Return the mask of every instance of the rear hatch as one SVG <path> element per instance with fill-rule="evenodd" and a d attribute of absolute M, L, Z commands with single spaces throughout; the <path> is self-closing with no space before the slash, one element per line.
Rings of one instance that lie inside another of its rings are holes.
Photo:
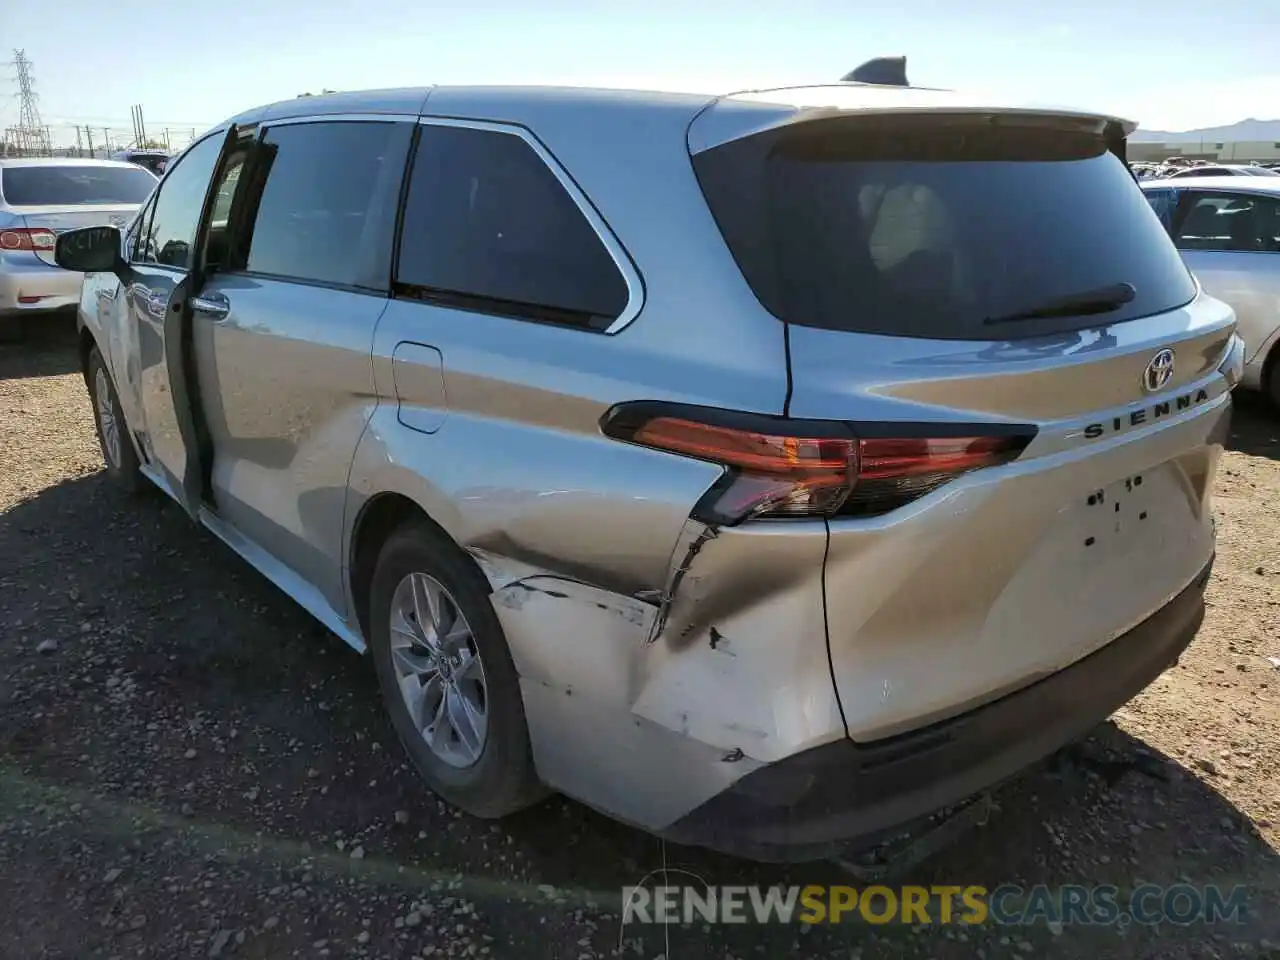
<path fill-rule="evenodd" d="M 20 226 L 32 231 L 48 230 L 55 236 L 68 230 L 87 226 L 112 225 L 125 229 L 158 181 L 154 175 L 139 167 L 123 165 L 52 163 L 45 165 L 19 165 L 0 168 L 0 194 L 12 213 L 21 219 Z M 53 264 L 53 250 L 48 244 L 37 244 L 33 252 L 47 263 Z"/>
<path fill-rule="evenodd" d="M 1107 116 L 967 104 L 944 93 L 845 86 L 728 98 L 702 114 L 689 131 L 695 172 L 725 240 L 761 304 L 786 324 L 791 387 L 785 412 L 792 417 L 850 422 L 869 456 L 848 500 L 831 515 L 825 577 L 829 643 L 836 686 L 853 738 L 873 740 L 960 712 L 1071 664 L 1142 621 L 1193 581 L 1213 555 L 1208 495 L 1229 412 L 1230 375 L 1219 368 L 1235 353 L 1230 308 L 1201 294 L 1122 161 L 1129 124 Z"/>

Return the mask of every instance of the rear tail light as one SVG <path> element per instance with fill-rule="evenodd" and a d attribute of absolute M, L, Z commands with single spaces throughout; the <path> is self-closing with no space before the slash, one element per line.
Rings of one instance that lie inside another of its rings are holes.
<path fill-rule="evenodd" d="M 0 250 L 9 251 L 53 251 L 56 243 L 56 236 L 52 230 L 40 228 L 12 228 L 0 230 Z"/>
<path fill-rule="evenodd" d="M 720 526 L 760 517 L 871 516 L 884 513 L 919 498 L 968 471 L 1009 462 L 1019 456 L 1035 434 L 1035 427 L 1018 425 L 879 424 L 861 425 L 838 422 L 797 420 L 689 406 L 642 402 L 615 406 L 602 421 L 603 432 L 618 439 L 722 465 L 726 472 L 696 507 L 694 516 Z"/>

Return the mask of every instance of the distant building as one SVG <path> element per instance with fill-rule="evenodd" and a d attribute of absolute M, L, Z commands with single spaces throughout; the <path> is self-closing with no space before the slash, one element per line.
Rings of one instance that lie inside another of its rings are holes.
<path fill-rule="evenodd" d="M 1127 148 L 1127 157 L 1133 161 L 1161 161 L 1171 157 L 1181 157 L 1227 163 L 1246 163 L 1262 161 L 1280 161 L 1280 141 L 1231 141 L 1153 142 L 1129 141 Z"/>

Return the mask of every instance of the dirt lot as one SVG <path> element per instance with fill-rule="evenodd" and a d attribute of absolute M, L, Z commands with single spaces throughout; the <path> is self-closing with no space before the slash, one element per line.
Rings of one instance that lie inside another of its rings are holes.
<path fill-rule="evenodd" d="M 1280 671 L 1266 657 L 1280 655 L 1280 420 L 1243 401 L 1216 494 L 1221 536 L 1207 622 L 1186 658 L 1079 749 L 1000 791 L 996 817 L 910 878 L 923 883 L 1248 884 L 1250 909 L 1243 924 L 1175 926 L 892 927 L 851 924 L 802 932 L 798 927 L 619 927 L 620 888 L 663 864 L 662 844 L 558 799 L 495 826 L 451 814 L 412 777 L 380 711 L 370 667 L 205 532 L 157 497 L 126 503 L 105 481 L 68 329 L 0 352 L 0 957 L 25 960 L 43 957 L 658 957 L 994 958 L 1023 956 L 1181 958 L 1280 956 Z M 715 883 L 847 883 L 833 866 L 763 867 L 667 845 L 666 862 Z"/>

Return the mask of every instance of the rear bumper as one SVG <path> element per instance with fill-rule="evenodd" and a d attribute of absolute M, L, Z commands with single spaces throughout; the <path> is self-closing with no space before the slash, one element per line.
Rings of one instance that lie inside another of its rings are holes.
<path fill-rule="evenodd" d="M 1138 626 L 1071 666 L 992 703 L 940 723 L 874 742 L 856 743 L 848 739 L 811 749 L 753 772 L 664 830 L 666 838 L 760 860 L 793 861 L 822 858 L 854 844 L 871 844 L 909 824 L 1001 782 L 1089 731 L 1147 686 L 1178 658 L 1193 638 L 1204 616 L 1203 598 L 1213 561 L 1179 595 Z"/>
<path fill-rule="evenodd" d="M 74 309 L 79 303 L 83 275 L 44 263 L 33 255 L 21 257 L 14 255 L 0 256 L 0 314 L 14 316 L 63 310 Z"/>

